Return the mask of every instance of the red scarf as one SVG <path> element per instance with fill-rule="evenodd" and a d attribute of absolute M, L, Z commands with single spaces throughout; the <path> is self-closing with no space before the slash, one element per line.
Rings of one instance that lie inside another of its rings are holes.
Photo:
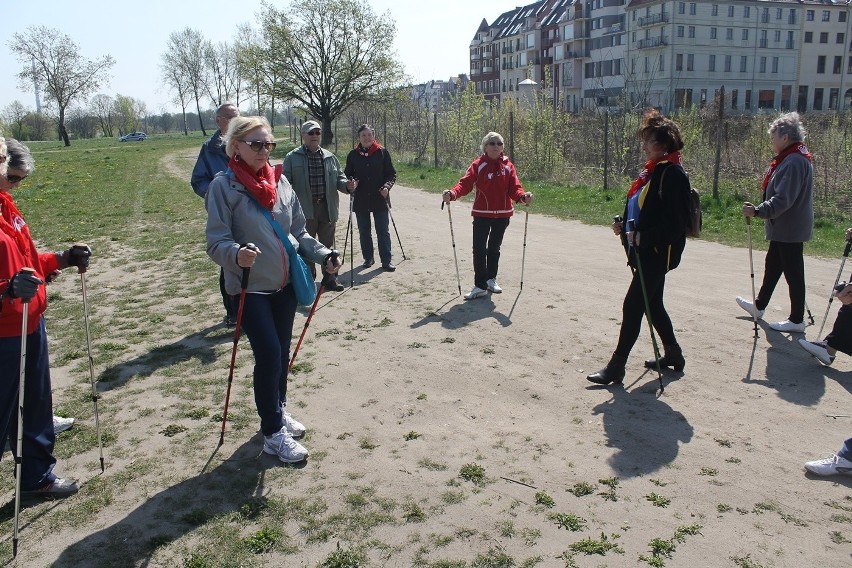
<path fill-rule="evenodd" d="M 29 231 L 23 218 L 16 206 L 10 193 L 3 190 L 0 194 L 0 229 L 12 238 L 16 243 L 20 252 L 24 258 L 30 259 L 30 244 Z"/>
<path fill-rule="evenodd" d="M 271 211 L 276 197 L 276 185 L 274 169 L 268 162 L 257 172 L 252 171 L 247 165 L 245 161 L 238 160 L 233 157 L 230 158 L 228 166 L 234 174 L 236 178 L 262 206 Z"/>
<path fill-rule="evenodd" d="M 776 156 L 773 159 L 770 163 L 764 177 L 762 185 L 762 191 L 765 193 L 768 184 L 778 165 L 788 156 L 793 153 L 799 153 L 805 157 L 810 162 L 812 162 L 812 156 L 803 142 L 797 141 L 786 148 Z"/>
<path fill-rule="evenodd" d="M 627 197 L 628 199 L 632 197 L 643 187 L 647 184 L 650 179 L 657 164 L 665 162 L 668 162 L 676 164 L 681 164 L 681 154 L 678 150 L 667 154 L 656 160 L 648 160 L 639 176 L 634 180 L 628 192 Z"/>
<path fill-rule="evenodd" d="M 356 149 L 361 156 L 367 157 L 383 148 L 376 140 L 374 142 L 369 148 L 365 149 L 359 144 L 357 145 Z"/>

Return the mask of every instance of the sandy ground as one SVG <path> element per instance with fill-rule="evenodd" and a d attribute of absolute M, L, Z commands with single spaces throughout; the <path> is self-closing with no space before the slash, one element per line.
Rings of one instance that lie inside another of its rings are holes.
<path fill-rule="evenodd" d="M 114 565 L 174 566 L 193 545 L 193 528 L 170 523 L 163 510 L 183 507 L 228 468 L 245 469 L 250 483 L 244 494 L 283 497 L 322 494 L 332 510 L 343 508 L 343 498 L 355 488 L 372 487 L 382 498 L 418 503 L 427 516 L 423 523 L 399 522 L 377 526 L 369 536 L 389 545 L 387 549 L 370 548 L 371 565 L 410 566 L 430 535 L 454 535 L 445 546 L 431 546 L 421 559 L 471 560 L 490 550 L 504 552 L 517 561 L 540 556 L 539 566 L 566 566 L 560 556 L 574 542 L 607 534 L 625 553 L 575 557 L 576 566 L 634 566 L 653 538 L 671 538 L 677 527 L 700 524 L 700 533 L 681 542 L 667 566 L 735 566 L 740 558 L 772 567 L 848 566 L 852 561 L 852 477 L 820 479 L 804 474 L 802 462 L 830 454 L 851 434 L 852 359 L 841 354 L 831 368 L 821 366 L 797 346 L 796 335 L 777 333 L 763 323 L 755 340 L 751 320 L 734 304 L 735 295 L 751 296 L 747 251 L 696 240 L 688 243 L 681 266 L 668 277 L 666 301 L 687 361 L 685 372 L 664 374 L 665 393 L 659 393 L 656 373 L 645 372 L 641 362 L 653 352 L 646 328 L 632 352 L 623 386 L 599 388 L 584 379 L 607 361 L 618 336 L 621 302 L 630 277 L 619 242 L 607 229 L 530 213 L 521 292 L 524 215 L 515 215 L 504 240 L 499 279 L 505 293 L 466 303 L 459 297 L 447 216 L 436 195 L 397 186 L 393 213 L 407 260 L 392 233 L 396 273 L 360 269 L 356 242 L 355 288 L 322 299 L 299 357 L 315 367 L 291 380 L 292 412 L 311 430 L 305 444 L 313 454 L 303 468 L 282 468 L 269 456 L 257 457 L 261 443 L 252 429 L 230 433 L 209 466 L 199 475 L 219 436 L 216 423 L 187 422 L 203 434 L 198 453 L 174 453 L 173 439 L 156 434 L 173 421 L 165 410 L 176 401 L 156 398 L 145 386 L 165 379 L 155 366 L 104 395 L 105 417 L 126 421 L 115 446 L 135 449 L 108 456 L 107 477 L 136 461 L 167 456 L 97 515 L 97 522 L 57 527 L 48 544 L 24 540 L 21 565 L 93 565 L 114 547 L 126 555 Z M 211 374 L 225 375 L 230 351 L 227 336 L 204 337 L 220 320 L 216 289 L 202 303 L 213 308 L 177 320 L 198 345 L 211 345 Z M 817 323 L 806 331 L 815 338 L 840 261 L 806 258 L 808 300 Z M 472 287 L 470 203 L 454 203 L 452 209 L 462 292 Z M 262 565 L 315 566 L 343 539 L 335 537 L 288 554 L 273 552 L 257 561 Z M 109 400 L 118 397 L 162 410 L 130 422 Z M 767 321 L 785 320 L 789 306 L 783 281 L 765 315 Z M 490 482 L 480 489 L 457 478 L 462 466 L 479 463 Z M 181 540 L 156 553 L 138 543 L 164 529 Z M 549 513 L 574 513 L 588 522 L 581 533 L 559 528 Z M 65 464 L 65 471 L 90 471 L 96 456 L 92 451 Z M 599 479 L 618 476 L 617 502 L 603 498 Z M 567 491 L 581 481 L 598 486 L 594 494 L 579 498 Z M 539 490 L 555 499 L 552 510 L 534 504 Z M 666 508 L 655 506 L 647 498 L 652 492 L 672 500 Z M 234 396 L 250 406 L 251 394 L 244 381 Z M 303 538 L 295 521 L 285 527 L 297 545 Z M 450 489 L 464 492 L 458 504 L 442 497 Z M 441 472 L 422 467 L 425 458 L 446 466 Z M 755 253 L 756 273 L 761 276 L 763 254 Z M 76 506 L 71 498 L 46 513 Z M 350 282 L 348 259 L 340 281 Z M 298 314 L 294 332 L 298 334 L 305 319 Z M 402 436 L 413 431 L 421 436 L 407 442 Z M 250 364 L 244 363 L 239 376 L 249 376 Z M 364 438 L 376 447 L 363 450 Z M 251 358 L 245 345 L 239 357 Z M 56 380 L 61 398 L 61 369 Z"/>

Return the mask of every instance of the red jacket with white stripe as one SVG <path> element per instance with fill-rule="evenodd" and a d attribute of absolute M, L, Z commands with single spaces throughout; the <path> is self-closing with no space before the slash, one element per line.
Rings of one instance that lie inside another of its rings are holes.
<path fill-rule="evenodd" d="M 502 154 L 496 160 L 491 160 L 484 154 L 472 162 L 465 174 L 451 190 L 453 201 L 470 193 L 476 186 L 476 193 L 472 210 L 472 216 L 496 218 L 511 217 L 514 211 L 513 203 L 521 200 L 525 193 L 517 174 L 515 167 L 507 157 Z"/>

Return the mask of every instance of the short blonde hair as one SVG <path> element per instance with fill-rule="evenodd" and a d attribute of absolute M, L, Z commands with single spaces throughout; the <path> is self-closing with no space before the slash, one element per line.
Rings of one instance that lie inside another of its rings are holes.
<path fill-rule="evenodd" d="M 481 142 L 480 148 L 481 152 L 485 152 L 486 146 L 492 141 L 498 141 L 502 143 L 504 142 L 503 136 L 496 132 L 491 131 L 487 133 L 483 138 Z"/>
<path fill-rule="evenodd" d="M 228 130 L 223 139 L 225 150 L 229 158 L 237 154 L 236 143 L 244 139 L 245 134 L 259 127 L 264 127 L 267 131 L 271 131 L 270 125 L 264 117 L 258 116 L 241 116 L 232 118 L 229 124 Z"/>
<path fill-rule="evenodd" d="M 4 137 L 0 136 L 0 175 L 5 176 L 7 172 L 8 166 L 8 156 L 6 142 Z"/>
<path fill-rule="evenodd" d="M 788 135 L 791 142 L 800 141 L 804 141 L 806 135 L 806 131 L 801 121 L 800 115 L 796 112 L 791 112 L 781 115 L 771 123 L 768 133 L 772 134 L 777 132 L 779 136 Z"/>

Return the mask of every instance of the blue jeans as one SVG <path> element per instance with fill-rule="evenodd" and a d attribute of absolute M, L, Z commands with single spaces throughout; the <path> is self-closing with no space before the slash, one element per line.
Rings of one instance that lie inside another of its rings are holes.
<path fill-rule="evenodd" d="M 57 479 L 52 471 L 56 462 L 53 452 L 55 441 L 52 418 L 52 397 L 45 323 L 43 317 L 35 330 L 27 336 L 24 403 L 21 488 L 26 491 L 42 488 Z M 0 447 L 8 438 L 13 454 L 17 448 L 17 418 L 21 349 L 21 337 L 0 338 L 0 422 Z"/>
<path fill-rule="evenodd" d="M 508 217 L 502 218 L 473 217 L 473 252 L 474 284 L 481 289 L 486 289 L 488 280 L 497 277 L 500 257 L 500 247 L 510 220 Z"/>
<path fill-rule="evenodd" d="M 387 209 L 382 210 L 377 210 L 372 212 L 375 222 L 380 261 L 384 265 L 390 264 L 392 259 L 391 244 L 391 239 L 389 231 L 389 213 Z M 362 213 L 356 212 L 356 216 L 360 239 L 360 244 L 364 261 L 370 261 L 374 260 L 374 249 L 372 240 L 371 227 L 370 212 Z"/>
<path fill-rule="evenodd" d="M 253 386 L 256 408 L 261 420 L 261 430 L 264 436 L 270 436 L 283 428 L 282 405 L 286 405 L 287 382 L 290 348 L 294 321 L 297 305 L 296 298 L 292 286 L 288 284 L 283 290 L 270 294 L 246 293 L 241 324 L 250 342 L 255 360 L 253 375 Z M 239 296 L 233 296 L 234 313 L 238 312 Z"/>

